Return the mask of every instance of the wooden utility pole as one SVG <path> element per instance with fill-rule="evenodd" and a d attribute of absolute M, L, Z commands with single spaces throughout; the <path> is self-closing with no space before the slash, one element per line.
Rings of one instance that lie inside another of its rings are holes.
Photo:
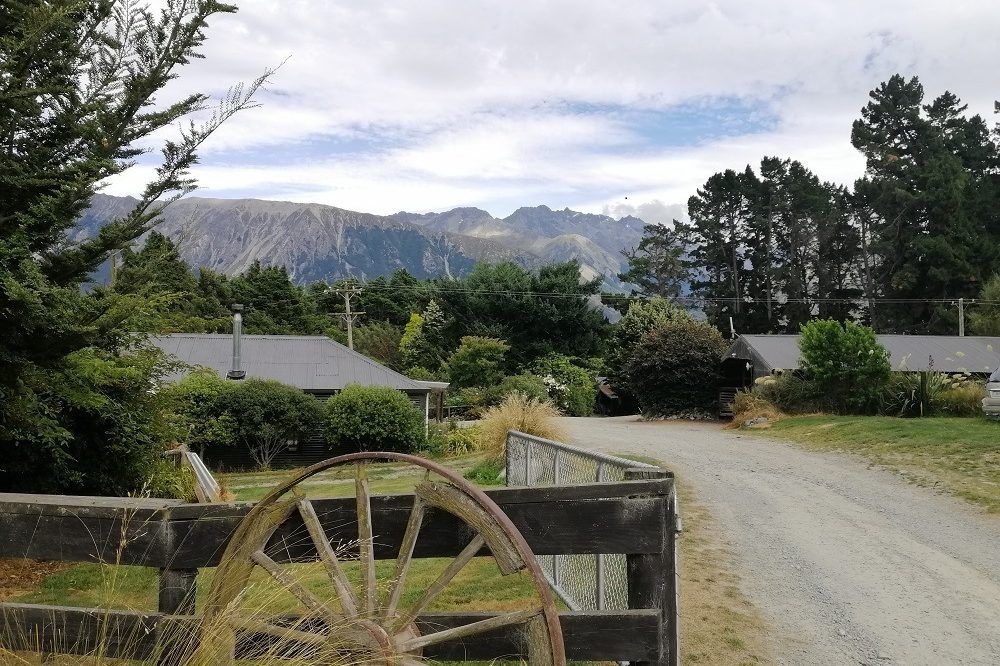
<path fill-rule="evenodd" d="M 959 298 L 958 301 L 959 332 L 959 336 L 965 336 L 964 305 L 964 298 Z"/>
<path fill-rule="evenodd" d="M 345 312 L 341 315 L 344 319 L 347 325 L 348 343 L 348 347 L 353 350 L 353 324 L 355 319 L 366 313 L 359 311 L 352 311 L 351 306 L 351 299 L 363 292 L 362 288 L 355 285 L 351 285 L 335 289 L 344 298 Z"/>

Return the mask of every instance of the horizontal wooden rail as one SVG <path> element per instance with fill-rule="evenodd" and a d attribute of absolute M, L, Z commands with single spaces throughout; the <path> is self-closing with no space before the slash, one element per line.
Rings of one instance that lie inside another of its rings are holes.
<path fill-rule="evenodd" d="M 160 500 L 135 500 L 128 498 L 62 498 L 62 503 L 53 502 L 46 496 L 0 494 L 0 556 L 66 561 L 119 563 L 173 569 L 190 569 L 216 565 L 233 531 L 252 504 L 183 504 Z M 590 553 L 650 554 L 659 552 L 662 542 L 656 523 L 659 500 L 669 494 L 671 480 L 646 480 L 607 484 L 593 484 L 556 488 L 501 488 L 487 492 L 518 527 L 536 555 Z M 395 558 L 412 502 L 411 495 L 394 495 L 372 498 L 373 524 L 379 537 L 375 556 L 381 559 Z M 418 557 L 455 556 L 470 540 L 464 524 L 448 513 L 432 512 L 427 518 L 414 554 Z M 349 543 L 357 539 L 353 497 L 315 501 L 314 505 L 332 540 Z M 269 545 L 269 552 L 280 561 L 310 559 L 316 555 L 296 514 L 278 530 Z"/>
<path fill-rule="evenodd" d="M 0 603 L 0 643 L 13 650 L 38 651 L 86 655 L 94 652 L 99 636 L 105 656 L 110 658 L 147 659 L 156 655 L 157 646 L 165 639 L 194 635 L 199 617 L 23 604 Z M 616 611 L 560 613 L 568 659 L 594 661 L 655 661 L 659 627 L 659 613 L 655 610 Z M 518 628 L 509 626 L 465 640 L 459 639 L 427 647 L 424 658 L 453 661 L 524 657 Z M 429 613 L 419 616 L 417 623 L 422 630 L 440 630 L 488 618 L 492 614 L 474 613 Z M 244 636 L 240 641 L 242 649 L 249 650 L 257 641 L 254 636 Z M 169 642 L 177 650 L 176 639 Z"/>

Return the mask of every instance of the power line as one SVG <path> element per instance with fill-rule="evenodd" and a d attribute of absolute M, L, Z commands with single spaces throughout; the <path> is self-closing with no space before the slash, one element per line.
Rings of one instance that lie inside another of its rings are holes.
<path fill-rule="evenodd" d="M 627 300 L 649 300 L 655 297 L 642 295 L 601 293 L 593 294 L 568 292 L 441 287 L 437 285 L 425 286 L 378 284 L 362 282 L 363 288 L 370 291 L 417 292 L 467 294 L 544 297 L 549 298 L 586 298 L 598 296 Z M 861 296 L 852 298 L 786 298 L 778 304 L 849 304 L 864 305 L 869 303 L 886 304 L 957 304 L 961 301 L 965 305 L 1000 305 L 1000 301 L 976 299 L 954 298 L 871 298 Z M 698 303 L 732 303 L 737 301 L 734 297 L 677 296 L 666 299 L 675 302 Z M 765 304 L 767 299 L 743 296 L 738 300 L 742 304 Z"/>

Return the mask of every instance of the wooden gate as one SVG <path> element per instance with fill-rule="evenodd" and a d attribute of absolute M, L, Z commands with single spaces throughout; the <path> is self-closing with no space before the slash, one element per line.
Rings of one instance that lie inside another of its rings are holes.
<path fill-rule="evenodd" d="M 0 644 L 9 649 L 90 654 L 99 638 L 108 657 L 151 658 L 166 637 L 177 635 L 177 626 L 196 623 L 194 595 L 198 569 L 216 566 L 231 534 L 252 505 L 248 504 L 187 504 L 169 500 L 0 494 L 0 556 L 76 562 L 101 562 L 154 567 L 160 570 L 159 611 L 155 613 L 0 603 Z M 486 492 L 514 522 L 536 555 L 625 554 L 627 558 L 628 610 L 567 612 L 560 613 L 567 656 L 570 660 L 676 664 L 669 638 L 675 631 L 672 609 L 676 591 L 674 551 L 673 480 L 668 478 L 556 487 L 492 489 Z M 433 646 L 424 657 L 437 660 L 485 660 L 516 657 L 522 648 L 508 630 L 502 629 L 463 643 L 461 639 Z M 412 495 L 372 497 L 372 521 L 378 537 L 374 556 L 380 560 L 396 557 L 412 502 Z M 429 513 L 414 557 L 454 557 L 466 545 L 460 521 L 447 513 Z M 326 518 L 323 527 L 332 538 L 354 539 L 358 526 L 335 519 L 349 509 L 353 499 L 315 500 L 317 512 Z M 437 627 L 470 623 L 486 616 L 473 613 L 427 613 L 417 622 Z M 289 562 L 316 557 L 309 544 L 285 552 Z M 301 519 L 293 515 L 274 535 L 273 541 L 302 528 Z"/>

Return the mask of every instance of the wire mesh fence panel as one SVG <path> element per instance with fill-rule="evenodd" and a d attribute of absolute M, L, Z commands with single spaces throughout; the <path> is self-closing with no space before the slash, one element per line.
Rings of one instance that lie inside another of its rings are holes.
<path fill-rule="evenodd" d="M 653 468 L 648 464 L 586 450 L 511 430 L 506 438 L 506 485 L 511 486 L 540 486 L 622 481 L 626 479 L 626 469 Z M 628 608 L 628 587 L 625 554 L 539 555 L 539 562 L 551 586 L 571 610 L 623 610 Z"/>

